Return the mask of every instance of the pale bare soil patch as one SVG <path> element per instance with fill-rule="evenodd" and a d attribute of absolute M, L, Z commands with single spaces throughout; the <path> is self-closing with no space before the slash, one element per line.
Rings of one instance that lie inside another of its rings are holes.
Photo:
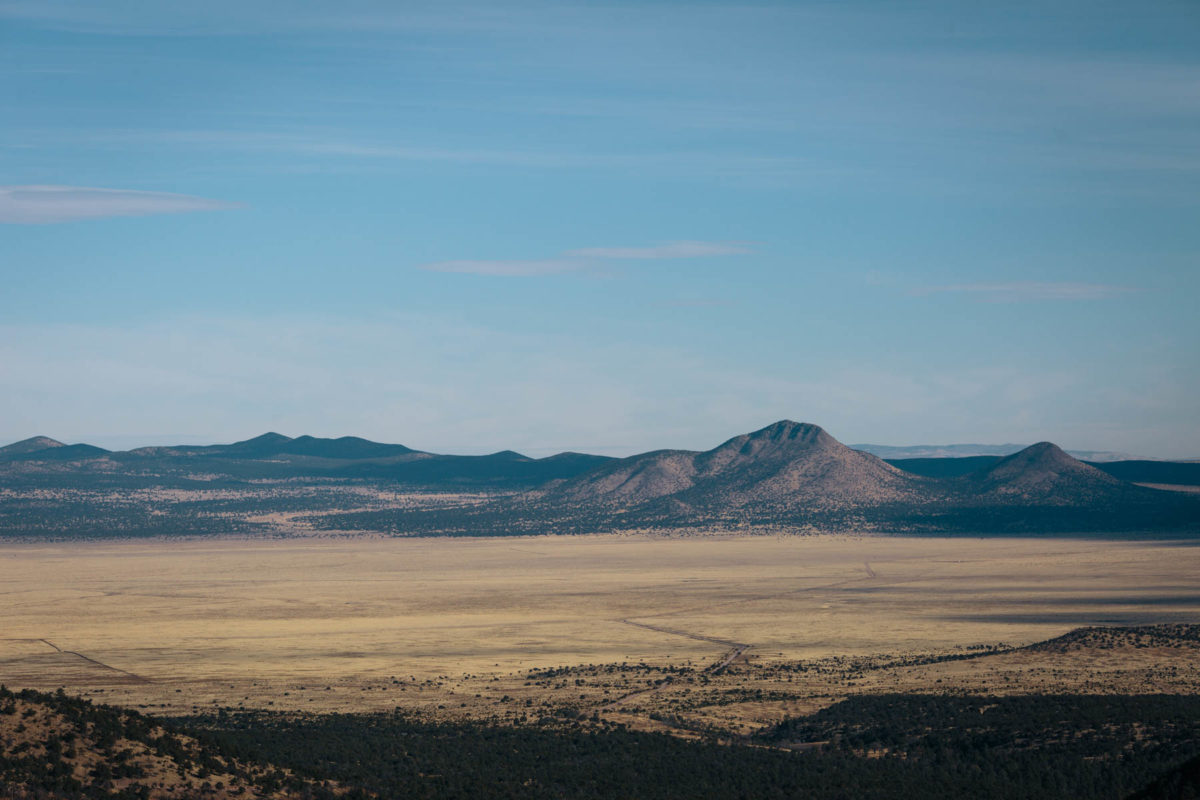
<path fill-rule="evenodd" d="M 64 688 L 103 701 L 169 714 L 222 706 L 310 711 L 409 709 L 439 715 L 520 720 L 565 713 L 681 730 L 714 728 L 740 733 L 860 691 L 1196 691 L 1200 686 L 1200 650 L 1188 646 L 1059 652 L 1009 651 L 1083 626 L 1200 622 L 1200 547 L 1182 543 L 1049 539 L 814 536 L 694 537 L 596 536 L 474 539 L 322 539 L 135 541 L 0 545 L 0 681 L 11 687 Z M 1000 645 L 999 652 L 968 660 L 927 661 Z"/>

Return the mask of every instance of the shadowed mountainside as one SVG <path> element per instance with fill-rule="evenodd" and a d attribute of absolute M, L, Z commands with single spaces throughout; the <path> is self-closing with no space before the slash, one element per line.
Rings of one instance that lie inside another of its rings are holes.
<path fill-rule="evenodd" d="M 306 435 L 294 438 L 271 432 L 247 440 L 225 445 L 158 447 L 147 447 L 129 451 L 129 455 L 140 457 L 182 456 L 201 457 L 261 458 L 284 455 L 308 456 L 322 458 L 343 459 L 383 458 L 417 453 L 404 445 L 376 443 L 359 437 L 320 438 Z"/>

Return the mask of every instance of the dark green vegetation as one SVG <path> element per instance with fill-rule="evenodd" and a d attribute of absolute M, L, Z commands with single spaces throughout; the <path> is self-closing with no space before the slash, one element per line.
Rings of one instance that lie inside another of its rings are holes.
<path fill-rule="evenodd" d="M 986 469 L 1000 460 L 1001 456 L 981 455 L 977 456 L 934 458 L 886 459 L 887 463 L 911 474 L 934 478 L 959 478 Z"/>
<path fill-rule="evenodd" d="M 1200 751 L 1200 698 L 1171 696 L 1052 696 L 1007 698 L 901 695 L 851 698 L 805 719 L 787 721 L 758 739 L 728 744 L 684 741 L 664 735 L 557 722 L 547 725 L 510 727 L 473 723 L 433 723 L 398 714 L 305 716 L 239 714 L 180 721 L 201 740 L 242 759 L 272 762 L 314 779 L 328 779 L 386 796 L 437 797 L 489 797 L 688 798 L 695 797 L 916 798 L 1121 798 L 1160 777 Z"/>
<path fill-rule="evenodd" d="M 415 535 L 509 535 L 693 527 L 739 530 L 750 527 L 923 533 L 1189 535 L 1200 532 L 1200 495 L 1145 488 L 1132 482 L 1200 484 L 1200 464 L 1134 461 L 1087 465 L 1045 442 L 1011 455 L 898 461 L 903 470 L 874 456 L 845 447 L 815 425 L 783 421 L 704 451 L 656 451 L 618 460 L 569 452 L 537 460 L 509 451 L 483 456 L 437 455 L 354 437 L 325 439 L 268 434 L 230 445 L 155 447 L 115 453 L 38 437 L 0 449 L 0 537 L 81 537 L 215 534 L 280 535 L 317 530 Z"/>
<path fill-rule="evenodd" d="M 1200 752 L 1200 698 L 1169 695 L 1129 696 L 1102 695 L 979 697 L 888 695 L 850 698 L 807 718 L 785 721 L 762 738 L 776 744 L 821 742 L 824 755 L 875 756 L 881 760 L 937 767 L 946 774 L 929 778 L 931 787 L 953 781 L 964 795 L 978 797 L 1122 797 Z"/>
<path fill-rule="evenodd" d="M 1095 465 L 1114 477 L 1132 482 L 1198 486 L 1200 482 L 1200 462 L 1169 462 L 1129 460 Z"/>
<path fill-rule="evenodd" d="M 1123 646 L 1142 647 L 1194 648 L 1200 645 L 1200 625 L 1181 623 L 1167 623 L 1131 627 L 1109 626 L 1093 626 L 1077 628 L 1063 635 L 1027 646 L 1023 649 L 1038 652 L 1066 652 L 1079 649 L 1108 650 Z"/>
<path fill-rule="evenodd" d="M 1200 756 L 1190 760 L 1156 780 L 1142 790 L 1131 796 L 1129 800 L 1197 800 L 1200 796 Z"/>

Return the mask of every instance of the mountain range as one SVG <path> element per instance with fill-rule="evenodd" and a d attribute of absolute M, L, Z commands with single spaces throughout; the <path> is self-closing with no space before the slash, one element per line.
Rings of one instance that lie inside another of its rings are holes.
<path fill-rule="evenodd" d="M 887 460 L 840 443 L 818 425 L 783 420 L 751 433 L 736 436 L 707 451 L 657 450 L 620 459 L 569 452 L 537 460 L 509 450 L 482 456 L 441 455 L 350 436 L 338 438 L 288 437 L 274 432 L 228 445 L 149 447 L 113 452 L 85 444 L 67 445 L 41 436 L 0 448 L 0 484 L 121 491 L 151 487 L 198 489 L 252 487 L 302 481 L 438 492 L 470 490 L 491 499 L 452 509 L 349 508 L 344 500 L 327 509 L 308 506 L 325 515 L 311 524 L 347 530 L 580 530 L 651 527 L 777 525 L 833 529 L 1003 532 L 1200 529 L 1200 494 L 1158 490 L 1166 485 L 1188 490 L 1200 485 L 1200 464 L 1150 461 L 1083 462 L 1046 441 L 1007 455 Z M 260 511 L 270 510 L 272 501 L 259 499 Z"/>
<path fill-rule="evenodd" d="M 225 475 L 239 480 L 337 476 L 347 478 L 382 479 L 412 486 L 450 488 L 454 487 L 527 488 L 552 480 L 570 477 L 606 461 L 608 457 L 566 452 L 538 460 L 509 450 L 481 456 L 442 455 L 420 451 L 398 444 L 379 443 L 358 437 L 321 438 L 306 435 L 293 438 L 270 431 L 254 438 L 229 444 L 142 447 L 126 451 L 112 451 L 86 444 L 67 445 L 42 435 L 0 447 L 0 466 L 38 468 L 38 464 L 74 471 L 78 476 L 111 477 L 132 471 L 166 477 L 199 473 Z"/>
<path fill-rule="evenodd" d="M 46 436 L 35 436 L 0 447 L 0 464 L 22 462 L 87 462 L 106 459 L 116 464 L 195 467 L 212 458 L 237 473 L 260 471 L 268 475 L 348 473 L 361 476 L 389 477 L 416 485 L 435 484 L 439 481 L 470 483 L 477 481 L 516 485 L 569 477 L 604 463 L 622 461 L 614 457 L 567 452 L 544 458 L 533 458 L 509 450 L 481 456 L 465 456 L 430 453 L 401 445 L 376 442 L 355 436 L 324 438 L 305 435 L 293 438 L 272 431 L 250 439 L 229 444 L 149 446 L 116 452 L 85 443 L 67 444 Z M 965 474 L 1028 447 L 1015 444 L 990 445 L 968 444 L 899 446 L 858 444 L 845 447 L 876 456 L 903 470 L 932 478 Z M 1066 453 L 1125 480 L 1137 482 L 1200 484 L 1200 461 L 1175 461 L 1138 459 L 1116 452 L 1071 450 Z M 655 451 L 634 458 L 673 453 L 684 454 L 688 451 Z"/>
<path fill-rule="evenodd" d="M 1129 529 L 1200 526 L 1200 498 L 1142 487 L 1072 457 L 1050 442 L 1037 443 L 1005 457 L 987 457 L 968 471 L 952 475 L 922 475 L 843 445 L 817 425 L 785 421 L 734 438 L 707 452 L 658 451 L 609 462 L 540 492 L 539 501 L 552 507 L 587 509 L 590 514 L 606 513 L 625 526 L 683 524 L 787 524 L 834 528 L 1001 531 Z"/>

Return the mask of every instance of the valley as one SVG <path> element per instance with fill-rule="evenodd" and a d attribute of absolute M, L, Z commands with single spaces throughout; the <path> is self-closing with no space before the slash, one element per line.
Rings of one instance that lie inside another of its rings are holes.
<path fill-rule="evenodd" d="M 57 798 L 565 796 L 597 797 L 730 795 L 785 796 L 798 785 L 813 797 L 842 797 L 848 787 L 879 797 L 1055 796 L 1108 798 L 1188 781 L 1200 734 L 1200 501 L 1194 464 L 1127 460 L 1088 464 L 1045 441 L 1005 455 L 885 460 L 841 444 L 818 426 L 784 420 L 703 451 L 660 450 L 618 459 L 567 453 L 536 460 L 508 451 L 486 456 L 445 456 L 362 440 L 266 435 L 234 444 L 111 452 L 37 437 L 0 449 L 0 688 L 0 789 L 18 787 L 4 799 Z"/>
<path fill-rule="evenodd" d="M 1189 693 L 1200 687 L 1200 648 L 1178 631 L 1149 646 L 1024 648 L 1090 626 L 1186 625 L 1200 618 L 1200 547 L 1190 543 L 977 537 L 783 536 L 687 535 L 451 539 L 325 538 L 116 541 L 1 545 L 0 682 L 15 687 L 57 690 L 158 714 L 189 714 L 219 708 L 344 713 L 404 709 L 436 718 L 523 721 L 561 714 L 650 730 L 709 730 L 742 736 L 791 714 L 822 708 L 845 696 L 886 692 L 978 692 Z"/>

